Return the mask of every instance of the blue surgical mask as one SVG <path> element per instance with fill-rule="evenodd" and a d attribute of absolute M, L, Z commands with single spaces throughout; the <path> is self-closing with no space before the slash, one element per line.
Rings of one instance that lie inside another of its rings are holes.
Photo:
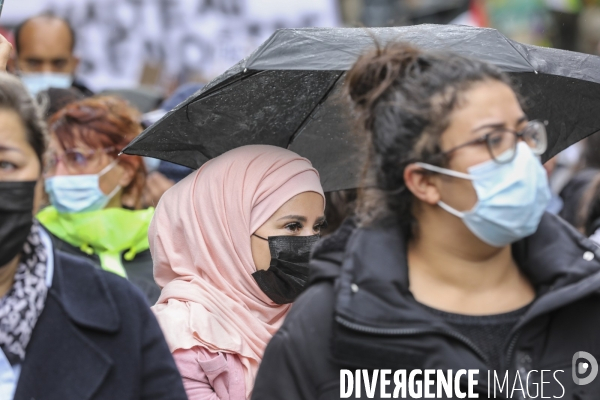
<path fill-rule="evenodd" d="M 100 177 L 108 172 L 117 164 L 117 160 L 114 161 L 97 174 L 77 175 L 63 175 L 51 177 L 45 180 L 45 189 L 49 196 L 51 204 L 56 208 L 59 213 L 73 213 L 95 211 L 103 209 L 114 195 L 118 192 L 121 186 L 117 185 L 110 194 L 104 194 L 99 185 L 99 181 Z"/>
<path fill-rule="evenodd" d="M 52 88 L 67 89 L 71 87 L 73 83 L 73 78 L 71 74 L 57 73 L 29 73 L 21 72 L 20 77 L 22 82 L 28 90 L 31 96 L 35 97 L 40 92 Z"/>
<path fill-rule="evenodd" d="M 468 174 L 463 173 L 422 163 L 416 163 L 422 168 L 443 174 L 472 181 L 478 200 L 472 210 L 464 212 L 458 211 L 442 201 L 437 202 L 439 206 L 448 212 L 460 218 L 474 235 L 487 244 L 497 247 L 503 247 L 532 234 L 536 231 L 544 212 L 551 197 L 546 172 L 539 160 L 526 143 L 520 142 L 517 147 L 515 158 L 504 165 L 491 160 L 468 168 Z"/>

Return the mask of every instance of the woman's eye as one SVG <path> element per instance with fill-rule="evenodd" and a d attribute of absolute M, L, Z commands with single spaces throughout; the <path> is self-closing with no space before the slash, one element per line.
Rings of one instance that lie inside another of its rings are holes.
<path fill-rule="evenodd" d="M 498 132 L 497 133 L 493 133 L 488 136 L 487 141 L 490 146 L 495 147 L 500 146 L 504 141 L 505 134 Z"/>
<path fill-rule="evenodd" d="M 322 232 L 320 231 L 327 228 L 327 226 L 328 226 L 326 221 L 323 221 L 315 226 L 314 229 L 315 232 Z"/>
<path fill-rule="evenodd" d="M 7 161 L 0 161 L 0 170 L 3 170 L 8 171 L 16 169 L 17 167 L 15 164 Z"/>
<path fill-rule="evenodd" d="M 303 226 L 299 223 L 295 222 L 296 223 L 291 223 L 286 225 L 285 228 L 286 229 L 292 232 L 297 232 L 301 230 L 302 230 Z"/>
<path fill-rule="evenodd" d="M 73 152 L 66 153 L 68 162 L 73 166 L 78 167 L 85 167 L 87 163 L 88 159 L 88 156 L 78 151 L 71 151 Z"/>

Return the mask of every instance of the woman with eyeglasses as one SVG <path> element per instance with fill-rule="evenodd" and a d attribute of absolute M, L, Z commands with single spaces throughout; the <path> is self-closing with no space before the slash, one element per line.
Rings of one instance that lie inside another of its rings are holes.
<path fill-rule="evenodd" d="M 141 209 L 141 198 L 146 176 L 145 166 L 141 157 L 119 154 L 124 147 L 142 131 L 138 113 L 122 100 L 114 97 L 96 97 L 69 104 L 49 119 L 50 139 L 50 151 L 46 158 L 45 177 L 45 188 L 51 205 L 43 209 L 37 216 L 42 225 L 50 232 L 57 248 L 72 254 L 88 257 L 103 269 L 127 278 L 142 290 L 151 305 L 159 298 L 160 290 L 152 277 L 152 259 L 150 254 L 147 233 L 154 209 Z"/>
<path fill-rule="evenodd" d="M 600 313 L 600 266 L 598 248 L 557 217 L 544 213 L 550 195 L 546 175 L 539 158 L 546 148 L 545 124 L 528 120 L 508 77 L 491 65 L 449 53 L 425 51 L 402 43 L 393 43 L 361 56 L 346 76 L 347 92 L 369 144 L 369 158 L 357 216 L 313 249 L 311 281 L 268 346 L 255 383 L 253 399 L 336 399 L 341 397 L 400 398 L 466 398 L 469 393 L 484 398 L 527 398 L 541 396 L 592 399 L 600 392 L 600 379 L 586 386 L 573 380 L 573 373 L 585 378 L 585 368 L 576 362 L 578 351 L 600 356 L 600 338 L 597 317 Z M 494 385 L 494 376 L 504 388 Z"/>
<path fill-rule="evenodd" d="M 0 400 L 57 399 L 65 400 L 100 399 L 110 400 L 119 399 L 186 399 L 180 376 L 158 324 L 141 293 L 123 278 L 100 270 L 84 258 L 71 255 L 55 246 L 49 234 L 34 218 L 43 197 L 42 165 L 48 141 L 46 127 L 36 105 L 16 77 L 3 72 L 0 76 Z"/>

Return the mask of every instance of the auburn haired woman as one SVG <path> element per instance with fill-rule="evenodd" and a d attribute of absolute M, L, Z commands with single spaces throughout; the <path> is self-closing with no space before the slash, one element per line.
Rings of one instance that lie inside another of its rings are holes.
<path fill-rule="evenodd" d="M 50 232 L 57 247 L 71 254 L 86 256 L 103 269 L 127 278 L 142 290 L 150 304 L 154 304 L 160 292 L 152 277 L 152 263 L 147 236 L 148 228 L 154 212 L 154 208 L 140 209 L 142 190 L 145 184 L 146 170 L 141 156 L 119 155 L 123 148 L 142 131 L 139 114 L 124 101 L 114 97 L 99 97 L 86 99 L 68 105 L 56 113 L 49 121 L 50 135 L 50 147 L 45 170 L 45 186 L 51 205 L 40 212 L 37 217 L 43 226 Z"/>

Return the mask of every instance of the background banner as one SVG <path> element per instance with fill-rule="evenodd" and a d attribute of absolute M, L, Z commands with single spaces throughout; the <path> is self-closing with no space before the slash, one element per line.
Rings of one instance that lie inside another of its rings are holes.
<path fill-rule="evenodd" d="M 167 85 L 192 80 L 207 80 L 213 78 L 249 54 L 278 28 L 289 27 L 309 27 L 336 26 L 341 24 L 336 0 L 73 0 L 7 0 L 0 22 L 4 26 L 14 26 L 27 17 L 47 10 L 69 19 L 78 34 L 77 53 L 82 59 L 78 77 L 92 89 L 121 88 L 138 86 L 140 82 Z"/>

